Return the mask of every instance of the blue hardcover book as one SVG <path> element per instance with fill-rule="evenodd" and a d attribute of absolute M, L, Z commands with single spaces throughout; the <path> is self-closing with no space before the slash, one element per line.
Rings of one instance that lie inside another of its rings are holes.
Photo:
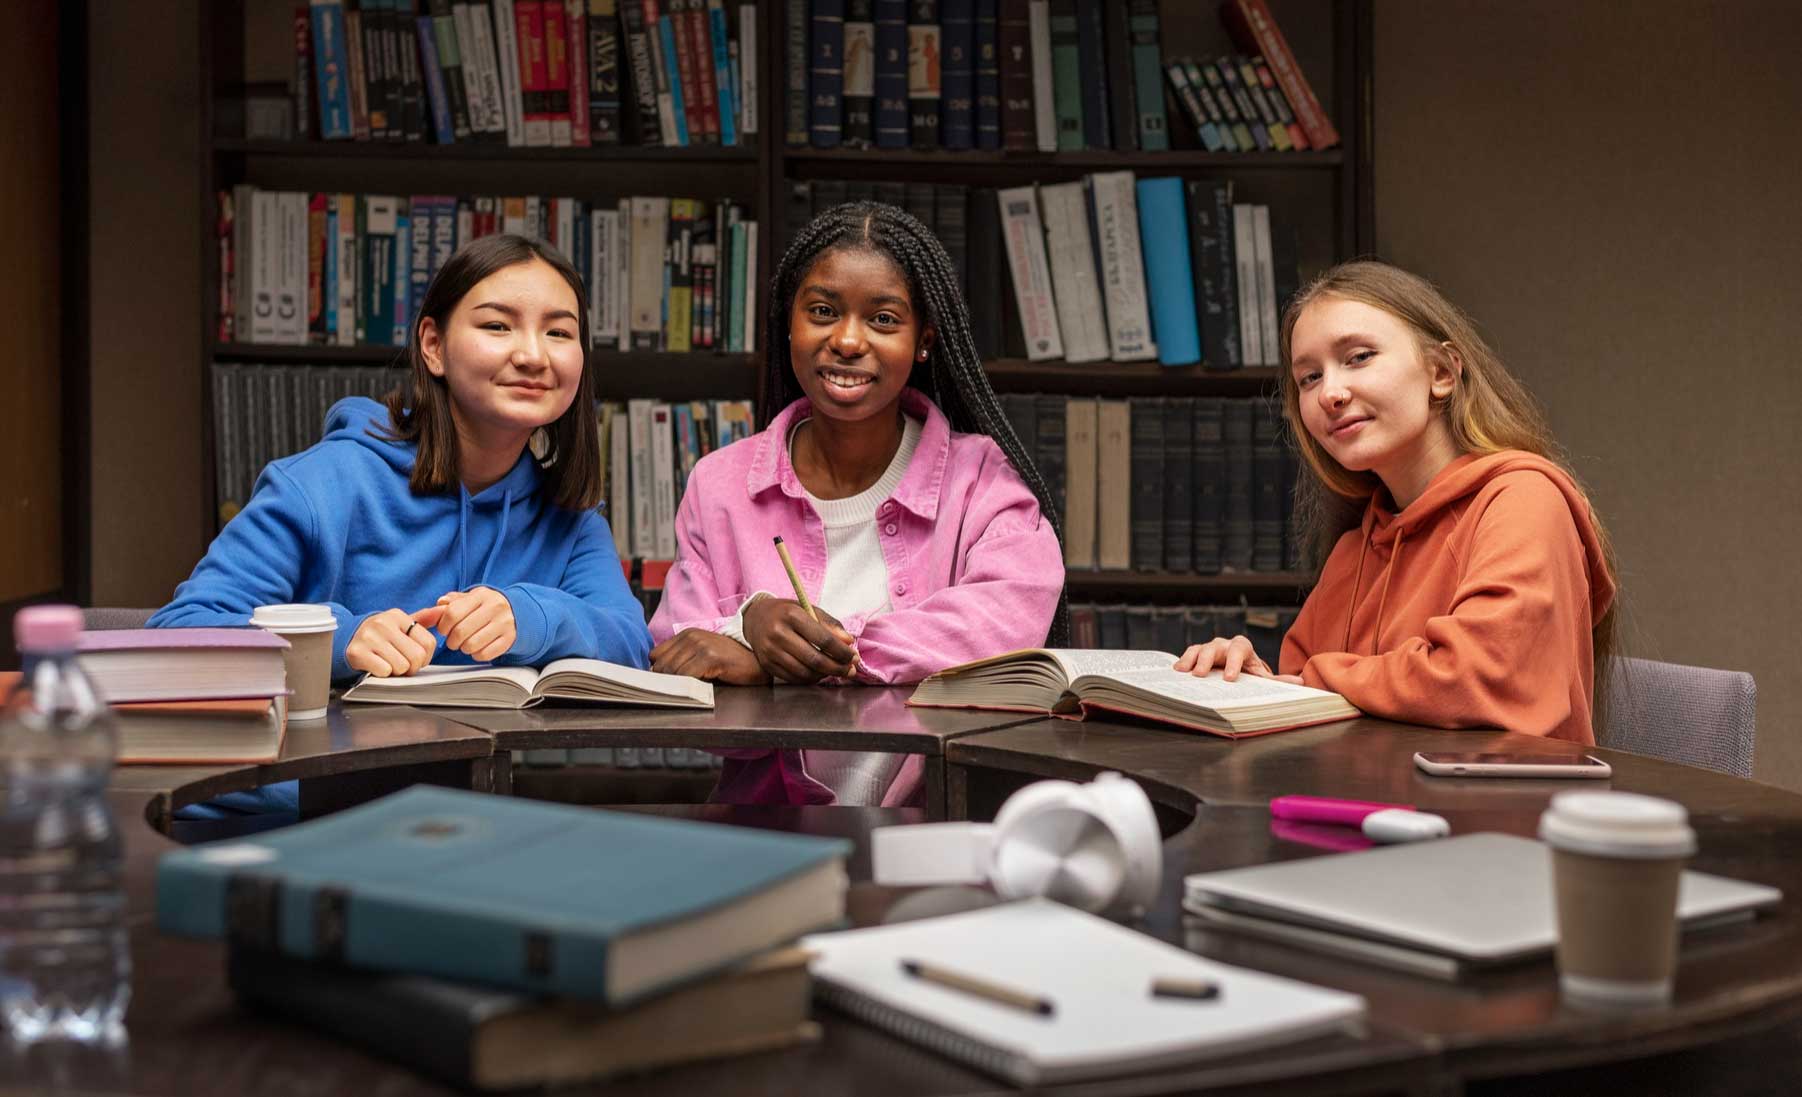
<path fill-rule="evenodd" d="M 353 136 L 348 85 L 349 66 L 344 24 L 344 12 L 341 0 L 311 0 L 310 13 L 321 139 L 349 139 Z"/>
<path fill-rule="evenodd" d="M 811 0 L 810 15 L 809 89 L 810 105 L 810 143 L 813 148 L 837 148 L 841 142 L 843 115 L 843 64 L 845 0 Z"/>
<path fill-rule="evenodd" d="M 409 311 L 411 294 L 413 257 L 411 246 L 411 216 L 398 213 L 393 248 L 393 309 L 389 343 L 395 346 L 406 346 L 410 321 Z"/>
<path fill-rule="evenodd" d="M 940 141 L 943 148 L 962 150 L 973 148 L 975 141 L 975 17 L 974 0 L 940 0 L 939 14 L 942 57 L 940 115 Z"/>
<path fill-rule="evenodd" d="M 433 272 L 432 261 L 432 245 L 435 226 L 433 218 L 435 198 L 431 196 L 413 196 L 410 201 L 408 249 L 408 290 L 407 301 L 410 307 L 416 307 L 423 301 Z M 409 310 L 397 310 L 397 328 L 404 344 L 413 319 Z"/>
<path fill-rule="evenodd" d="M 906 0 L 874 0 L 875 73 L 874 78 L 875 112 L 875 142 L 878 148 L 904 149 L 910 141 L 908 90 L 908 36 Z"/>
<path fill-rule="evenodd" d="M 1199 333 L 1197 328 L 1193 276 L 1182 180 L 1174 177 L 1139 179 L 1136 184 L 1140 232 L 1153 332 L 1161 364 L 1169 366 L 1193 364 L 1201 360 Z"/>
<path fill-rule="evenodd" d="M 999 0 L 976 0 L 975 32 L 976 146 L 986 150 L 998 150 L 1002 147 L 1001 98 L 1001 76 L 999 38 Z"/>
<path fill-rule="evenodd" d="M 844 918 L 846 841 L 604 811 L 421 785 L 335 814 L 246 839 L 175 850 L 162 856 L 157 869 L 157 922 L 165 934 L 210 938 L 300 958 L 626 1004 L 703 976 L 811 930 L 838 925 Z"/>
<path fill-rule="evenodd" d="M 420 67 L 425 84 L 433 127 L 437 143 L 446 145 L 455 143 L 455 132 L 442 69 L 438 58 L 433 18 L 427 14 L 416 17 L 416 27 L 419 43 Z"/>
<path fill-rule="evenodd" d="M 686 120 L 686 111 L 681 82 L 676 73 L 676 60 L 677 56 L 673 26 L 670 15 L 666 12 L 658 16 L 656 29 L 662 58 L 666 59 L 672 112 L 678 147 L 686 147 L 691 143 Z"/>

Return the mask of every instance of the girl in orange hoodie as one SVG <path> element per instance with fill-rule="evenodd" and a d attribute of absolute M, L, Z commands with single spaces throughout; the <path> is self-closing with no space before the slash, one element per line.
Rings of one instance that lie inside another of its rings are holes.
<path fill-rule="evenodd" d="M 1447 728 L 1496 728 L 1592 744 L 1594 680 L 1613 646 L 1614 569 L 1606 536 L 1579 484 L 1563 463 L 1536 402 L 1483 341 L 1471 320 L 1425 280 L 1383 263 L 1352 261 L 1327 271 L 1293 299 L 1283 316 L 1280 390 L 1285 414 L 1310 472 L 1298 512 L 1310 525 L 1316 554 L 1328 550 L 1318 581 L 1282 644 L 1279 673 L 1260 661 L 1243 635 L 1190 647 L 1175 666 L 1201 676 L 1218 667 L 1231 680 L 1242 670 L 1337 692 L 1372 716 Z"/>

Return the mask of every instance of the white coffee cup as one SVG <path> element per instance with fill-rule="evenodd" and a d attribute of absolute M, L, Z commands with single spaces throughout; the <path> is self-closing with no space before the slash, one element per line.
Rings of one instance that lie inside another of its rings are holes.
<path fill-rule="evenodd" d="M 1557 794 L 1541 818 L 1539 835 L 1552 849 L 1558 930 L 1557 962 L 1563 994 L 1577 1003 L 1606 1006 L 1645 1006 L 1670 1000 L 1678 953 L 1677 897 L 1683 867 L 1696 850 L 1696 837 L 1682 804 L 1654 797 L 1615 791 L 1578 791 Z"/>
<path fill-rule="evenodd" d="M 257 607 L 251 615 L 249 624 L 271 631 L 289 641 L 289 648 L 284 655 L 287 685 L 290 693 L 287 717 L 290 721 L 320 720 L 327 715 L 330 692 L 333 637 L 338 624 L 329 606 L 314 604 L 271 604 Z"/>

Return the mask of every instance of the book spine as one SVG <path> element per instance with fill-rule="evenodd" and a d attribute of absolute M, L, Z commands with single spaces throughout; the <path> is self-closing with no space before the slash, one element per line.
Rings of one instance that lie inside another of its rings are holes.
<path fill-rule="evenodd" d="M 1036 419 L 1033 458 L 1047 489 L 1047 493 L 1056 512 L 1047 516 L 1058 529 L 1062 530 L 1062 516 L 1067 510 L 1067 444 L 1066 397 L 1061 395 L 1040 395 L 1033 398 Z"/>
<path fill-rule="evenodd" d="M 236 250 L 237 228 L 234 197 L 231 191 L 222 189 L 216 192 L 217 215 L 215 229 L 219 295 L 216 300 L 216 317 L 215 340 L 222 343 L 235 342 L 237 326 L 237 293 Z"/>
<path fill-rule="evenodd" d="M 475 11 L 473 5 L 466 0 L 444 1 L 450 5 L 464 87 L 464 94 L 472 140 L 487 141 L 491 130 L 488 112 L 488 104 L 484 91 L 482 63 L 474 22 Z"/>
<path fill-rule="evenodd" d="M 1104 22 L 1100 0 L 1076 0 L 1078 58 L 1084 146 L 1091 149 L 1102 150 L 1114 147 L 1109 105 L 1114 96 L 1113 86 L 1108 67 Z"/>
<path fill-rule="evenodd" d="M 1119 151 L 1138 151 L 1140 147 L 1136 82 L 1129 5 L 1120 0 L 1104 5 L 1100 13 L 1105 25 L 1105 67 L 1107 71 L 1107 105 L 1113 148 Z"/>
<path fill-rule="evenodd" d="M 1079 363 L 1107 359 L 1109 352 L 1107 324 L 1094 264 L 1094 247 L 1090 237 L 1085 195 L 1080 182 L 1040 186 L 1039 195 L 1046 231 L 1046 244 L 1066 362 Z"/>
<path fill-rule="evenodd" d="M 843 28 L 842 66 L 843 70 L 843 114 L 842 143 L 852 147 L 869 147 L 875 140 L 875 6 L 873 0 L 847 0 Z"/>
<path fill-rule="evenodd" d="M 906 0 L 873 0 L 875 50 L 874 93 L 875 98 L 874 115 L 875 144 L 880 148 L 899 149 L 908 147 L 910 140 L 910 107 L 908 99 L 909 62 L 909 41 Z"/>
<path fill-rule="evenodd" d="M 1241 365 L 1230 232 L 1224 230 L 1224 222 L 1231 222 L 1231 184 L 1192 181 L 1187 184 L 1191 258 L 1195 287 L 1195 310 L 1201 339 L 1203 363 L 1211 370 L 1233 369 Z"/>
<path fill-rule="evenodd" d="M 1281 121 L 1258 78 L 1256 66 L 1249 57 L 1237 57 L 1230 62 L 1237 70 L 1240 81 L 1257 114 L 1270 136 L 1273 146 L 1280 151 L 1292 151 L 1296 147 L 1290 138 L 1288 128 Z"/>
<path fill-rule="evenodd" d="M 1097 173 L 1088 177 L 1094 237 L 1099 258 L 1098 271 L 1104 287 L 1111 353 L 1115 361 L 1142 361 L 1157 358 L 1158 350 L 1151 333 L 1146 298 L 1145 272 L 1141 250 L 1134 180 L 1131 172 Z"/>
<path fill-rule="evenodd" d="M 632 556 L 650 558 L 656 555 L 656 523 L 653 490 L 652 452 L 653 412 L 657 401 L 646 399 L 628 401 L 630 444 Z"/>
<path fill-rule="evenodd" d="M 1224 488 L 1227 473 L 1223 433 L 1224 399 L 1216 397 L 1201 397 L 1194 400 L 1192 423 L 1192 463 L 1194 471 L 1192 561 L 1194 571 L 1206 574 L 1218 573 L 1222 565 Z"/>
<path fill-rule="evenodd" d="M 382 12 L 378 1 L 367 3 L 355 13 L 356 19 L 353 25 L 358 37 L 353 46 L 353 72 L 358 75 L 362 91 L 362 101 L 370 138 L 374 140 L 387 140 L 389 135 L 381 43 Z"/>
<path fill-rule="evenodd" d="M 976 147 L 986 150 L 999 150 L 1002 146 L 1001 117 L 1001 81 L 999 47 L 999 15 L 998 0 L 976 0 L 975 33 L 975 93 Z"/>
<path fill-rule="evenodd" d="M 497 47 L 500 56 L 503 91 L 509 114 L 509 142 L 512 143 L 513 115 L 518 114 L 522 144 L 528 147 L 550 147 L 550 116 L 547 109 L 546 35 L 543 0 L 495 0 Z M 511 17 L 507 18 L 505 8 L 511 8 Z"/>
<path fill-rule="evenodd" d="M 969 304 L 971 331 L 978 356 L 985 360 L 1001 357 L 1002 337 L 1001 333 L 1008 279 L 1005 268 L 1005 252 L 995 191 L 989 187 L 972 190 L 968 218 L 969 248 Z"/>
<path fill-rule="evenodd" d="M 998 24 L 1001 107 L 1002 147 L 1009 151 L 1031 152 L 1037 148 L 1035 129 L 1033 83 L 1033 51 L 1028 0 L 999 0 Z"/>
<path fill-rule="evenodd" d="M 435 141 L 443 146 L 454 143 L 457 136 L 446 85 L 441 64 L 438 59 L 434 18 L 430 16 L 418 16 L 416 22 L 421 71 L 426 84 Z"/>
<path fill-rule="evenodd" d="M 1164 456 L 1165 458 L 1163 398 L 1148 397 L 1131 399 L 1131 558 L 1134 571 L 1155 572 L 1164 570 Z"/>
<path fill-rule="evenodd" d="M 680 82 L 680 90 L 687 130 L 687 143 L 698 145 L 707 143 L 706 98 L 701 81 L 702 70 L 697 44 L 694 39 L 694 28 L 690 0 L 673 0 L 665 5 L 663 18 L 668 18 L 675 49 L 676 77 Z"/>
<path fill-rule="evenodd" d="M 1263 147 L 1256 140 L 1245 119 L 1239 113 L 1237 105 L 1217 66 L 1211 63 L 1205 64 L 1190 60 L 1184 63 L 1191 82 L 1204 89 L 1203 100 L 1204 108 L 1211 112 L 1218 111 L 1223 131 L 1232 135 L 1231 147 L 1239 151 L 1251 151 Z"/>
<path fill-rule="evenodd" d="M 277 301 L 279 334 L 278 341 L 290 345 L 305 345 L 308 341 L 307 318 L 308 284 L 308 195 L 299 191 L 281 194 L 279 204 L 281 252 L 280 294 Z"/>
<path fill-rule="evenodd" d="M 702 143 L 717 145 L 721 143 L 722 127 L 719 106 L 720 84 L 712 40 L 711 21 L 707 13 L 707 0 L 688 0 L 686 18 L 696 80 L 693 89 L 697 95 L 697 113 L 701 121 Z"/>
<path fill-rule="evenodd" d="M 469 140 L 472 135 L 466 84 L 455 16 L 450 0 L 430 0 L 431 28 L 442 87 L 450 113 L 454 141 Z"/>
<path fill-rule="evenodd" d="M 348 61 L 345 36 L 344 9 L 341 0 L 312 0 L 310 11 L 315 90 L 318 107 L 319 137 L 325 140 L 351 139 L 353 135 L 349 92 L 347 83 Z"/>
<path fill-rule="evenodd" d="M 1237 110 L 1240 120 L 1248 131 L 1257 148 L 1262 151 L 1270 151 L 1279 149 L 1269 129 L 1261 120 L 1250 97 L 1242 84 L 1236 61 L 1230 57 L 1221 57 L 1212 62 L 1211 69 L 1218 72 L 1227 94 Z"/>
<path fill-rule="evenodd" d="M 334 200 L 337 230 L 337 244 L 335 252 L 336 272 L 336 344 L 340 346 L 354 346 L 357 342 L 357 319 L 358 239 L 356 229 L 357 198 L 350 194 L 337 194 Z"/>
<path fill-rule="evenodd" d="M 939 0 L 908 0 L 908 90 L 910 114 L 910 136 L 912 147 L 931 151 L 941 146 L 940 119 L 940 101 L 942 93 L 942 34 L 939 19 Z"/>
<path fill-rule="evenodd" d="M 1193 442 L 1194 398 L 1171 397 L 1165 399 L 1163 436 L 1164 546 L 1164 566 L 1167 571 L 1186 573 L 1194 570 L 1194 548 L 1195 476 Z"/>
<path fill-rule="evenodd" d="M 1251 568 L 1256 571 L 1281 571 L 1284 563 L 1283 521 L 1284 473 L 1284 453 L 1280 412 L 1268 401 L 1253 401 L 1252 467 L 1252 547 Z"/>
<path fill-rule="evenodd" d="M 431 137 L 436 125 L 422 55 L 421 30 L 430 38 L 429 18 L 422 29 L 420 19 L 412 10 L 411 0 L 406 0 L 395 16 L 397 30 L 394 39 L 401 72 L 404 135 L 409 142 L 423 143 Z M 432 65 L 432 75 L 437 76 L 435 61 Z M 444 131 L 449 132 L 448 116 Z"/>
<path fill-rule="evenodd" d="M 718 122 L 719 140 L 722 145 L 735 146 L 740 145 L 742 125 L 737 91 L 738 79 L 734 65 L 736 44 L 730 38 L 726 12 L 721 0 L 707 0 L 706 18 L 713 54 L 713 76 L 715 87 L 714 108 Z"/>
<path fill-rule="evenodd" d="M 1174 176 L 1137 182 L 1138 218 L 1154 338 L 1160 363 L 1166 366 L 1190 365 L 1202 360 L 1195 304 L 1194 277 L 1191 264 L 1182 181 Z"/>
<path fill-rule="evenodd" d="M 618 0 L 589 0 L 586 20 L 589 129 L 589 143 L 593 146 L 618 145 L 622 139 L 622 73 Z"/>
<path fill-rule="evenodd" d="M 1339 143 L 1339 135 L 1326 115 L 1269 10 L 1264 0 L 1225 0 L 1221 8 L 1222 17 L 1229 32 L 1242 51 L 1263 56 L 1271 69 L 1276 82 L 1291 105 L 1311 147 L 1317 149 L 1328 149 Z"/>
<path fill-rule="evenodd" d="M 364 59 L 361 12 L 351 11 L 344 15 L 347 66 L 345 70 L 345 81 L 350 108 L 353 140 L 368 141 L 372 137 L 368 120 L 367 89 Z"/>
<path fill-rule="evenodd" d="M 1249 366 L 1259 366 L 1267 364 L 1262 340 L 1257 289 L 1258 272 L 1256 262 L 1255 235 L 1253 208 L 1250 204 L 1236 203 L 1233 207 L 1233 251 L 1235 263 L 1236 293 L 1243 363 Z"/>
<path fill-rule="evenodd" d="M 574 63 L 572 45 L 576 40 L 574 27 L 563 0 L 546 0 L 543 10 L 545 84 L 541 91 L 550 123 L 550 144 L 554 147 L 568 148 L 575 145 L 575 102 L 572 93 L 572 71 L 581 67 Z M 584 94 L 582 128 L 585 143 L 588 129 Z M 579 20 L 582 16 L 578 10 L 574 17 Z"/>
<path fill-rule="evenodd" d="M 960 289 L 968 296 L 968 188 L 958 184 L 936 184 L 933 190 L 933 219 L 930 223 L 949 257 L 953 274 Z"/>
<path fill-rule="evenodd" d="M 511 146 L 524 145 L 523 124 L 518 103 L 517 52 L 511 48 L 503 55 L 497 48 L 496 29 L 498 25 L 492 17 L 500 10 L 479 2 L 470 4 L 470 23 L 475 43 L 481 92 L 490 132 L 500 135 Z M 503 61 L 506 57 L 511 70 L 513 95 L 506 94 L 503 78 Z M 495 0 L 496 4 L 508 4 L 506 26 L 512 27 L 510 0 Z M 507 40 L 511 44 L 511 30 Z"/>
<path fill-rule="evenodd" d="M 1097 441 L 1098 403 L 1095 398 L 1069 397 L 1065 399 L 1065 435 L 1066 439 L 1064 533 L 1065 564 L 1067 568 L 1094 569 L 1096 562 L 1098 459 Z"/>
<path fill-rule="evenodd" d="M 1131 566 L 1132 501 L 1134 497 L 1131 455 L 1131 408 L 1128 400 L 1099 400 L 1097 419 L 1097 565 L 1104 570 L 1125 570 Z"/>
<path fill-rule="evenodd" d="M 1050 7 L 1050 0 L 1027 0 L 1034 112 L 1034 133 L 1038 151 L 1049 153 L 1059 150 L 1060 128 L 1055 86 Z"/>
<path fill-rule="evenodd" d="M 1137 127 L 1140 147 L 1146 151 L 1167 151 L 1170 146 L 1161 77 L 1160 33 L 1157 0 L 1130 0 L 1128 23 L 1130 43 L 1132 82 L 1137 111 Z"/>
<path fill-rule="evenodd" d="M 407 341 L 407 320 L 410 304 L 411 282 L 411 247 L 412 225 L 405 206 L 397 201 L 396 224 L 393 253 L 391 322 L 388 334 L 389 345 L 404 346 Z"/>
<path fill-rule="evenodd" d="M 997 195 L 1016 303 L 1022 322 L 1029 359 L 1036 361 L 1063 357 L 1063 350 L 1045 250 L 1044 231 L 1038 208 L 1035 187 L 1024 186 L 1000 190 Z"/>
<path fill-rule="evenodd" d="M 322 193 L 314 193 L 307 196 L 307 259 L 305 333 L 307 342 L 317 344 L 326 343 L 326 321 L 327 311 L 324 306 L 326 282 L 327 242 L 327 197 Z"/>
<path fill-rule="evenodd" d="M 1306 133 L 1296 120 L 1290 105 L 1277 84 L 1267 63 L 1262 57 L 1254 56 L 1250 59 L 1257 80 L 1279 121 L 1285 127 L 1292 145 L 1296 150 L 1306 150 L 1312 147 Z"/>
<path fill-rule="evenodd" d="M 1224 400 L 1222 431 L 1225 466 L 1223 480 L 1225 491 L 1222 510 L 1222 546 L 1221 561 L 1223 570 L 1245 571 L 1251 569 L 1253 557 L 1253 486 L 1255 479 L 1253 443 L 1253 401 L 1248 399 Z"/>
<path fill-rule="evenodd" d="M 1268 205 L 1259 204 L 1252 206 L 1257 312 L 1264 365 L 1279 365 L 1278 322 L 1275 291 L 1270 212 Z"/>
<path fill-rule="evenodd" d="M 941 70 L 940 129 L 941 147 L 964 151 L 975 146 L 975 25 L 974 0 L 940 0 L 940 40 L 943 54 Z"/>
<path fill-rule="evenodd" d="M 667 5 L 657 16 L 655 23 L 655 56 L 657 63 L 660 113 L 664 119 L 666 144 L 676 147 L 688 147 L 695 137 L 690 128 L 686 98 L 688 89 L 681 82 L 679 49 L 674 32 L 674 17 Z M 646 0 L 648 17 L 652 0 Z"/>
<path fill-rule="evenodd" d="M 623 0 L 619 7 L 619 16 L 636 112 L 635 137 L 641 147 L 660 147 L 663 142 L 650 40 L 646 27 L 643 8 L 637 0 Z"/>
<path fill-rule="evenodd" d="M 676 554 L 675 513 L 677 498 L 672 411 L 668 404 L 657 403 L 652 410 L 652 451 L 653 481 L 654 559 L 673 560 Z"/>
<path fill-rule="evenodd" d="M 843 65 L 845 0 L 811 0 L 811 24 L 809 66 L 810 120 L 809 129 L 811 146 L 817 148 L 836 148 L 841 142 L 844 107 L 842 101 L 844 74 Z"/>
<path fill-rule="evenodd" d="M 1058 151 L 1078 151 L 1083 150 L 1086 136 L 1083 76 L 1080 59 L 1080 27 L 1077 10 L 1077 0 L 1050 0 L 1050 48 L 1053 74 Z"/>
<path fill-rule="evenodd" d="M 810 145 L 811 113 L 809 82 L 811 55 L 809 51 L 810 10 L 807 0 L 787 0 L 784 8 L 786 93 L 785 98 L 785 143 L 791 147 L 804 147 Z"/>
<path fill-rule="evenodd" d="M 1164 70 L 1179 103 L 1195 128 L 1200 142 L 1207 151 L 1221 151 L 1225 146 L 1219 130 L 1204 109 L 1200 96 L 1200 90 L 1191 85 L 1184 65 L 1180 62 L 1171 62 Z"/>
<path fill-rule="evenodd" d="M 741 110 L 741 132 L 748 137 L 760 133 L 762 124 L 761 89 L 761 48 L 758 25 L 758 8 L 753 4 L 742 4 L 738 9 L 738 45 L 739 93 L 736 98 Z"/>

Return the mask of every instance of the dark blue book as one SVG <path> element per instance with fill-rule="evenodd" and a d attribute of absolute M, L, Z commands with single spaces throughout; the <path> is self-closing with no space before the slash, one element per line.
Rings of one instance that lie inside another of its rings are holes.
<path fill-rule="evenodd" d="M 626 1004 L 704 976 L 796 936 L 843 921 L 849 842 L 611 812 L 420 785 L 351 809 L 249 839 L 175 850 L 162 856 L 157 869 L 157 922 L 165 934 L 227 940 L 234 946 L 368 969 L 431 975 L 500 987 Z"/>
<path fill-rule="evenodd" d="M 874 0 L 874 39 L 875 43 L 874 108 L 875 141 L 876 147 L 899 149 L 908 147 L 910 139 L 908 88 L 908 32 L 906 0 Z"/>
<path fill-rule="evenodd" d="M 1253 549 L 1253 497 L 1255 490 L 1253 428 L 1253 399 L 1231 399 L 1224 402 L 1223 437 L 1225 465 L 1224 478 L 1225 491 L 1222 512 L 1222 565 L 1225 570 L 1245 571 L 1252 569 Z"/>
<path fill-rule="evenodd" d="M 986 150 L 999 150 L 1002 146 L 1001 115 L 1001 75 L 999 41 L 999 0 L 976 0 L 975 46 L 976 66 L 976 146 Z"/>
<path fill-rule="evenodd" d="M 963 150 L 975 147 L 975 0 L 941 0 L 939 12 L 943 55 L 940 108 L 941 142 L 943 148 Z"/>
<path fill-rule="evenodd" d="M 1164 446 L 1163 487 L 1165 499 L 1164 514 L 1164 567 L 1170 572 L 1189 572 L 1194 570 L 1193 518 L 1195 510 L 1195 469 L 1193 443 L 1194 397 L 1166 397 L 1164 408 Z M 1181 652 L 1181 646 L 1162 649 Z"/>
<path fill-rule="evenodd" d="M 447 90 L 443 78 L 442 68 L 437 55 L 433 17 L 421 15 L 416 21 L 421 73 L 425 83 L 435 138 L 438 144 L 453 144 L 456 138 Z"/>
<path fill-rule="evenodd" d="M 1131 490 L 1130 547 L 1132 566 L 1135 571 L 1155 572 L 1164 570 L 1165 537 L 1164 533 L 1165 419 L 1163 397 L 1131 398 L 1131 432 L 1130 436 Z"/>
<path fill-rule="evenodd" d="M 844 75 L 842 141 L 846 146 L 866 148 L 874 144 L 875 124 L 875 6 L 873 0 L 847 0 L 843 28 L 843 63 Z"/>
<path fill-rule="evenodd" d="M 1191 437 L 1194 486 L 1192 525 L 1193 570 L 1205 574 L 1213 574 L 1221 571 L 1222 533 L 1226 464 L 1223 433 L 1224 397 L 1201 397 L 1194 400 Z"/>
<path fill-rule="evenodd" d="M 1202 359 L 1207 369 L 1224 370 L 1239 368 L 1242 363 L 1232 213 L 1231 183 L 1200 181 L 1187 182 L 1191 261 L 1195 285 L 1195 307 L 1202 348 Z"/>
<path fill-rule="evenodd" d="M 310 8 L 320 135 L 323 140 L 349 139 L 353 136 L 348 83 L 349 70 L 343 5 L 335 0 L 324 3 L 315 0 Z"/>
<path fill-rule="evenodd" d="M 1101 0 L 1077 0 L 1076 8 L 1078 39 L 1078 58 L 1081 83 L 1084 145 L 1093 151 L 1113 148 L 1112 129 L 1110 117 L 1111 85 L 1106 57 L 1104 23 Z"/>
<path fill-rule="evenodd" d="M 834 148 L 840 146 L 843 126 L 843 59 L 845 0 L 811 0 L 809 63 L 810 144 L 816 148 Z"/>

